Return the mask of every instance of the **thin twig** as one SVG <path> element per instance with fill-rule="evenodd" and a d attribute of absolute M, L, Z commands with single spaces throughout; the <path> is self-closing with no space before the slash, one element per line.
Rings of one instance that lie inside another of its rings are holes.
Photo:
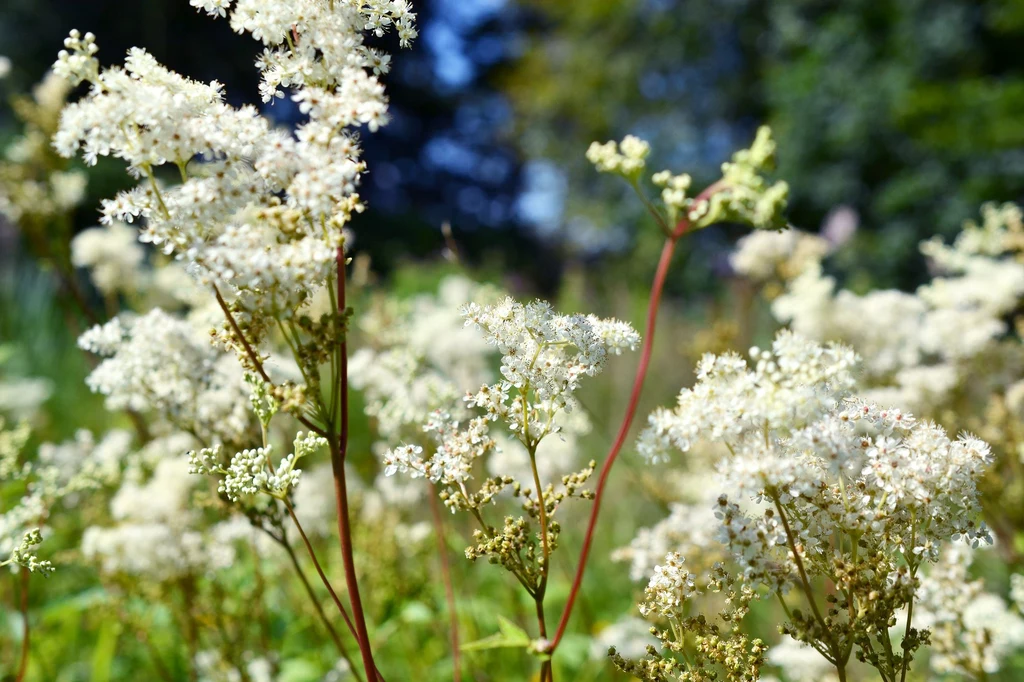
<path fill-rule="evenodd" d="M 428 485 L 428 494 L 437 541 L 441 568 L 441 574 L 445 589 L 446 599 L 450 622 L 450 635 L 454 667 L 453 682 L 461 682 L 462 678 L 458 616 L 448 554 L 447 544 L 445 540 L 444 527 L 440 506 L 432 485 Z"/>
<path fill-rule="evenodd" d="M 213 286 L 216 299 L 234 332 L 260 376 L 268 384 L 273 384 L 255 351 L 244 335 L 216 285 Z M 326 438 L 328 433 L 299 414 L 295 414 L 296 419 L 310 430 Z"/>
<path fill-rule="evenodd" d="M 610 472 L 624 444 L 636 412 L 652 353 L 655 329 L 660 301 L 677 242 L 690 228 L 690 221 L 682 218 L 666 239 L 652 284 L 647 313 L 646 327 L 641 354 L 628 404 L 616 438 L 602 466 L 595 491 L 595 495 L 572 585 L 553 640 L 548 650 L 552 655 L 563 637 L 580 590 L 591 548 L 597 521 Z M 724 185 L 718 182 L 705 189 L 696 199 L 698 203 L 723 189 Z"/>
<path fill-rule="evenodd" d="M 351 672 L 358 682 L 362 682 L 362 678 L 336 630 L 324 611 L 317 596 L 303 570 L 294 551 L 285 539 L 272 536 L 283 547 L 291 562 L 303 586 L 319 617 L 344 660 L 348 663 Z M 346 612 L 342 612 L 351 630 L 351 625 Z M 325 579 L 325 583 L 334 597 L 333 591 Z"/>

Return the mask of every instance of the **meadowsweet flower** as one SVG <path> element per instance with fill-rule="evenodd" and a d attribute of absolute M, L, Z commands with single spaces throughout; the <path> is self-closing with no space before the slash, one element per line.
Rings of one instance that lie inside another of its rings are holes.
<path fill-rule="evenodd" d="M 638 607 L 643 616 L 659 616 L 665 618 L 681 618 L 684 610 L 684 603 L 696 594 L 694 575 L 683 568 L 683 559 L 678 553 L 669 553 L 664 557 L 663 562 L 656 566 L 653 574 L 645 590 L 644 600 Z"/>
<path fill-rule="evenodd" d="M 862 295 L 838 289 L 834 278 L 825 275 L 820 260 L 825 254 L 808 253 L 801 266 L 787 269 L 785 291 L 772 302 L 774 315 L 801 334 L 819 340 L 840 340 L 851 345 L 864 359 L 864 397 L 897 402 L 918 410 L 931 410 L 946 403 L 956 388 L 979 369 L 971 365 L 1009 332 L 1005 319 L 1024 295 L 1024 266 L 1012 255 L 1021 250 L 1020 209 L 1013 205 L 983 207 L 983 224 L 969 222 L 951 247 L 934 238 L 921 244 L 921 249 L 939 271 L 937 276 L 913 293 L 890 290 L 872 291 Z M 735 258 L 771 258 L 769 243 L 744 243 Z"/>
<path fill-rule="evenodd" d="M 72 84 L 87 80 L 94 86 L 86 97 L 64 109 L 53 146 L 65 157 L 80 153 L 90 165 L 101 156 L 121 157 L 142 184 L 103 203 L 104 221 L 143 222 L 142 238 L 189 262 L 193 274 L 201 283 L 218 287 L 240 310 L 289 318 L 327 280 L 344 239 L 342 229 L 353 211 L 362 210 L 356 189 L 364 166 L 358 145 L 348 129 L 365 125 L 371 132 L 387 122 L 387 100 L 378 75 L 387 71 L 388 60 L 377 50 L 364 45 L 364 32 L 395 30 L 404 46 L 415 36 L 414 16 L 408 3 L 380 0 L 359 3 L 304 0 L 293 3 L 197 0 L 192 5 L 212 16 L 228 17 L 235 32 L 252 34 L 265 48 L 257 63 L 262 75 L 261 92 L 265 101 L 277 100 L 287 88 L 307 120 L 291 135 L 277 129 L 252 106 L 236 108 L 226 104 L 220 83 L 200 83 L 171 72 L 140 47 L 130 49 L 123 67 L 100 70 L 94 36 L 72 32 L 53 70 Z M 176 166 L 182 182 L 172 186 L 162 184 L 154 170 L 163 165 Z"/>
<path fill-rule="evenodd" d="M 83 334 L 79 341 L 81 348 L 107 356 L 86 379 L 92 391 L 105 395 L 108 409 L 128 408 L 143 412 L 149 412 L 182 430 L 192 431 L 208 442 L 220 441 L 230 443 L 244 442 L 252 421 L 248 406 L 248 391 L 242 371 L 232 357 L 215 349 L 200 329 L 159 309 L 154 309 L 142 317 L 116 318 Z"/>
<path fill-rule="evenodd" d="M 768 662 L 780 670 L 788 682 L 835 682 L 838 678 L 832 665 L 815 649 L 786 635 L 779 643 L 772 645 L 769 649 L 767 657 Z"/>
<path fill-rule="evenodd" d="M 776 231 L 757 231 L 747 234 L 738 241 L 736 250 L 730 257 L 730 264 L 735 272 L 756 282 L 763 282 L 776 278 L 786 281 L 790 280 L 822 260 L 830 250 L 830 244 L 823 238 L 791 229 Z"/>
<path fill-rule="evenodd" d="M 952 545 L 943 552 L 938 562 L 922 580 L 918 590 L 917 618 L 921 626 L 927 627 L 930 633 L 930 668 L 939 675 L 958 674 L 979 680 L 999 670 L 1004 659 L 1024 647 L 1024 618 L 1010 609 L 1002 598 L 986 590 L 983 580 L 972 579 L 969 569 L 977 553 L 961 542 Z"/>
<path fill-rule="evenodd" d="M 141 577 L 156 581 L 171 581 L 189 575 L 201 575 L 228 567 L 234 562 L 235 552 L 230 545 L 211 542 L 202 529 L 201 516 L 189 503 L 194 485 L 184 457 L 180 455 L 160 462 L 145 482 L 129 483 L 123 486 L 111 501 L 110 508 L 115 524 L 108 526 L 93 525 L 87 528 L 81 540 L 81 551 L 86 560 L 95 563 L 103 574 Z"/>
<path fill-rule="evenodd" d="M 850 349 L 835 345 L 822 347 L 792 333 L 783 332 L 776 337 L 771 351 L 755 348 L 750 351 L 755 364 L 752 370 L 739 355 L 704 355 L 697 367 L 698 385 L 681 392 L 674 410 L 658 409 L 649 418 L 648 428 L 641 434 L 637 449 L 649 460 L 653 462 L 668 460 L 673 449 L 688 451 L 695 442 L 702 439 L 720 442 L 762 437 L 765 429 L 792 428 L 812 422 L 848 396 L 855 385 L 854 370 L 858 358 Z"/>
<path fill-rule="evenodd" d="M 299 482 L 302 470 L 296 468 L 297 462 L 328 446 L 327 440 L 315 434 L 304 434 L 300 432 L 296 435 L 293 452 L 283 457 L 275 466 L 273 462 L 273 445 L 243 450 L 233 455 L 226 465 L 222 464 L 222 454 L 220 445 L 189 452 L 189 473 L 204 475 L 218 475 L 223 476 L 218 485 L 218 492 L 225 494 L 230 500 L 235 501 L 259 494 L 266 494 L 279 499 L 286 499 Z"/>
<path fill-rule="evenodd" d="M 379 303 L 360 318 L 359 327 L 366 338 L 366 345 L 355 352 L 349 361 L 349 375 L 353 387 L 363 391 L 367 400 L 366 413 L 375 419 L 378 433 L 386 439 L 400 439 L 419 432 L 421 426 L 436 409 L 455 410 L 456 416 L 465 417 L 458 400 L 466 391 L 492 378 L 487 362 L 492 349 L 474 330 L 466 328 L 457 308 L 471 300 L 487 300 L 496 296 L 489 287 L 479 285 L 461 277 L 450 277 L 441 282 L 437 295 L 422 295 L 406 301 L 388 300 Z"/>
<path fill-rule="evenodd" d="M 661 460 L 672 447 L 686 452 L 698 441 L 718 443 L 726 448 L 718 467 L 720 496 L 714 506 L 719 523 L 718 540 L 725 546 L 747 585 L 766 588 L 784 600 L 798 594 L 812 602 L 813 618 L 804 611 L 791 611 L 783 631 L 816 648 L 835 664 L 855 645 L 869 662 L 887 672 L 892 660 L 874 655 L 873 634 L 914 598 L 915 579 L 920 566 L 935 562 L 942 547 L 961 538 L 976 544 L 992 540 L 981 522 L 977 481 L 992 460 L 989 445 L 965 433 L 954 441 L 939 427 L 893 408 L 881 408 L 851 396 L 856 355 L 841 346 L 820 346 L 788 332 L 779 333 L 771 351 L 751 350 L 753 368 L 736 355 L 705 357 L 699 365 L 697 385 L 681 393 L 676 411 L 659 410 L 641 440 L 641 449 Z M 846 605 L 822 615 L 808 581 L 820 577 L 834 582 Z M 909 652 L 921 644 L 910 631 L 906 646 Z"/>
<path fill-rule="evenodd" d="M 594 376 L 602 370 L 609 351 L 617 354 L 626 348 L 635 349 L 640 337 L 625 323 L 612 320 L 601 320 L 593 316 L 556 314 L 548 303 L 541 301 L 525 304 L 506 298 L 493 305 L 481 306 L 473 302 L 463 308 L 466 325 L 476 327 L 487 341 L 502 354 L 501 371 L 504 383 L 486 387 L 466 397 L 469 405 L 483 408 L 492 420 L 503 419 L 526 440 L 539 441 L 548 430 L 548 417 L 561 410 L 571 411 L 574 405 L 572 395 L 583 376 Z M 509 388 L 515 388 L 519 395 L 509 403 Z M 527 392 L 534 394 L 532 399 L 526 397 Z"/>

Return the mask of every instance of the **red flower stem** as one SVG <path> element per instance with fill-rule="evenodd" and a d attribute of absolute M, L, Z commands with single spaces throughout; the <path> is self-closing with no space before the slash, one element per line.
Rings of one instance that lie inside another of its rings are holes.
<path fill-rule="evenodd" d="M 339 382 L 341 407 L 340 426 L 336 439 L 332 439 L 332 464 L 335 486 L 339 536 L 348 594 L 358 641 L 367 680 L 376 679 L 377 674 L 369 639 L 354 562 L 345 466 L 348 442 L 348 388 L 347 365 L 347 340 L 343 339 L 340 345 L 339 362 Z M 337 279 L 337 302 L 339 315 L 344 315 L 346 310 L 345 287 L 345 259 L 343 247 L 338 247 L 336 257 Z M 341 320 L 339 319 L 339 333 L 348 333 L 340 331 Z"/>
<path fill-rule="evenodd" d="M 462 678 L 458 617 L 447 546 L 440 504 L 432 486 L 428 486 L 428 494 L 435 531 L 437 537 L 442 579 L 444 583 L 447 605 L 450 621 L 450 636 L 453 659 L 453 682 L 461 682 Z"/>
<path fill-rule="evenodd" d="M 676 244 L 690 226 L 688 219 L 681 219 L 675 229 L 665 241 L 652 285 L 647 314 L 646 326 L 641 354 L 628 404 L 616 438 L 600 471 L 590 515 L 573 582 L 554 637 L 548 651 L 553 653 L 562 639 L 581 587 L 605 490 L 611 470 L 624 444 L 636 412 L 652 353 L 655 330 L 659 306 Z M 696 199 L 697 203 L 707 199 L 722 187 L 717 183 L 704 190 Z"/>

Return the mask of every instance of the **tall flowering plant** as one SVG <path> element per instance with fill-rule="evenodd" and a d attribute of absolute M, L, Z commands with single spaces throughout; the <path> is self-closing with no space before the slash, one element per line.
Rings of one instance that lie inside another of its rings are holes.
<path fill-rule="evenodd" d="M 416 37 L 415 16 L 405 0 L 362 2 L 312 0 L 290 3 L 238 0 L 194 0 L 191 4 L 213 16 L 228 17 L 235 32 L 251 34 L 264 48 L 257 65 L 261 73 L 260 94 L 266 103 L 289 94 L 308 119 L 293 132 L 278 129 L 253 106 L 236 108 L 225 103 L 220 83 L 198 83 L 166 69 L 142 48 L 130 50 L 123 66 L 100 69 L 94 35 L 72 32 L 53 70 L 73 85 L 88 82 L 88 95 L 63 109 L 53 145 L 64 156 L 80 153 L 89 165 L 102 156 L 121 158 L 140 185 L 103 203 L 103 222 L 142 222 L 141 239 L 184 261 L 193 277 L 208 290 L 224 318 L 213 331 L 216 342 L 235 353 L 253 385 L 252 401 L 260 428 L 258 436 L 242 426 L 226 438 L 219 418 L 212 429 L 197 428 L 207 413 L 189 414 L 208 387 L 183 375 L 158 379 L 144 370 L 94 376 L 94 386 L 108 394 L 144 395 L 137 408 L 162 408 L 171 421 L 184 422 L 204 448 L 192 455 L 194 472 L 222 476 L 219 491 L 267 524 L 279 525 L 279 503 L 294 517 L 292 499 L 302 457 L 319 448 L 329 449 L 336 483 L 338 523 L 351 615 L 337 602 L 359 645 L 364 672 L 370 680 L 377 675 L 353 560 L 345 463 L 348 450 L 347 309 L 345 281 L 345 224 L 362 206 L 356 188 L 365 167 L 353 129 L 363 126 L 372 132 L 387 121 L 387 102 L 380 76 L 388 71 L 390 56 L 365 45 L 365 34 L 395 31 L 404 47 Z M 117 319 L 89 333 L 85 345 L 108 355 L 123 368 L 137 368 L 126 345 L 178 323 L 157 311 L 130 322 Z M 279 410 L 289 413 L 309 431 L 296 437 L 294 452 L 278 461 L 268 437 L 269 424 Z M 292 352 L 302 380 L 274 379 L 266 369 L 267 348 L 280 338 Z M 317 316 L 308 312 L 309 301 L 319 291 L 326 292 L 331 307 Z M 196 349 L 175 367 L 194 367 Z M 176 181 L 162 175 L 164 167 L 175 170 Z"/>
<path fill-rule="evenodd" d="M 143 578 L 151 594 L 174 595 L 192 679 L 270 680 L 279 670 L 272 654 L 245 649 L 248 619 L 209 606 L 234 578 L 240 543 L 246 543 L 257 565 L 237 594 L 259 603 L 274 548 L 283 552 L 342 661 L 338 666 L 360 680 L 384 680 L 386 632 L 371 616 L 396 579 L 377 564 L 356 566 L 360 539 L 421 562 L 420 546 L 432 524 L 394 521 L 427 492 L 449 612 L 453 679 L 463 678 L 459 652 L 514 647 L 534 657 L 540 682 L 553 682 L 617 458 L 628 443 L 652 356 L 660 303 L 676 247 L 690 233 L 724 222 L 752 226 L 736 266 L 768 278 L 814 268 L 829 249 L 821 240 L 786 231 L 787 184 L 769 179 L 776 148 L 767 127 L 723 165 L 720 179 L 695 192 L 689 174 L 665 170 L 647 175 L 650 147 L 636 136 L 591 146 L 586 155 L 599 172 L 617 175 L 633 188 L 664 237 L 642 335 L 625 321 L 557 311 L 544 300 L 521 301 L 493 288 L 446 279 L 440 295 L 353 311 L 348 271 L 352 217 L 362 211 L 360 129 L 372 133 L 389 120 L 384 84 L 391 57 L 365 41 L 392 32 L 404 47 L 416 37 L 415 16 L 407 0 L 190 0 L 193 6 L 261 43 L 259 94 L 266 106 L 288 96 L 305 118 L 293 131 L 278 127 L 255 106 L 231 107 L 220 84 L 197 82 L 170 71 L 140 47 L 131 49 L 122 65 L 101 69 L 95 36 L 71 32 L 49 82 L 60 98 L 84 83 L 86 92 L 51 121 L 52 146 L 62 157 L 121 158 L 137 186 L 102 202 L 101 223 L 68 244 L 69 263 L 86 267 L 111 309 L 125 299 L 135 307 L 83 333 L 78 345 L 98 358 L 87 384 L 112 408 L 134 416 L 138 450 L 124 430 L 39 448 L 40 466 L 23 462 L 24 428 L 0 435 L 0 478 L 24 495 L 18 508 L 0 518 L 0 566 L 47 574 L 53 567 L 40 551 L 49 508 L 90 491 L 108 490 L 107 525 L 92 525 L 82 537 L 81 553 L 112 585 L 129 590 Z M 947 669 L 987 671 L 998 647 L 948 613 L 949 584 L 967 573 L 952 542 L 987 543 L 976 484 L 991 459 L 988 445 L 971 435 L 950 438 L 938 425 L 892 407 L 875 392 L 861 396 L 858 366 L 874 377 L 935 354 L 927 338 L 910 348 L 870 335 L 853 350 L 829 343 L 794 310 L 795 331 L 778 334 L 770 350 L 705 356 L 674 408 L 652 413 L 636 447 L 658 466 L 697 451 L 718 470 L 706 504 L 674 505 L 670 517 L 624 549 L 633 579 L 649 579 L 638 612 L 654 626 L 644 646 L 621 646 L 616 633 L 636 632 L 638 619 L 609 631 L 612 664 L 644 680 L 758 680 L 764 667 L 811 653 L 818 667 L 845 682 L 859 659 L 885 682 L 902 682 L 934 629 Z M 1019 265 L 987 269 L 1013 296 L 985 295 L 980 255 L 992 250 L 982 234 L 953 250 L 933 244 L 932 257 L 962 276 L 967 293 L 939 281 L 912 300 L 889 295 L 900 312 L 920 313 L 932 329 L 947 332 L 960 320 L 976 321 L 963 355 L 1006 331 L 1002 320 L 1019 299 Z M 467 644 L 460 643 L 457 587 L 447 557 L 447 524 L 468 530 L 465 558 L 498 566 L 529 604 L 528 626 L 500 618 L 501 632 Z M 603 462 L 580 462 L 578 439 L 590 428 L 585 391 L 610 363 L 625 363 L 640 355 L 624 412 Z M 377 482 L 364 488 L 349 456 L 351 389 L 361 391 L 378 446 Z M 566 546 L 565 509 L 589 503 L 586 526 L 557 621 L 552 616 L 555 553 Z M 346 590 L 336 592 L 314 545 L 336 529 Z M 787 640 L 774 649 L 750 631 L 746 617 L 753 608 L 774 614 Z M 308 579 L 292 543 L 301 544 L 322 585 Z M 203 647 L 202 627 L 214 623 L 220 647 Z M 821 304 L 813 312 L 830 322 L 835 311 Z M 821 269 L 806 287 L 821 294 Z M 322 588 L 330 597 L 329 615 L 316 592 Z"/>

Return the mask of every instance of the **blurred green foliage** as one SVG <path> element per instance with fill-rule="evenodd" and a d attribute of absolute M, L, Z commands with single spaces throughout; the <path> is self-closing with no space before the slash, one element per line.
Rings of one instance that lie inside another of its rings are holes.
<path fill-rule="evenodd" d="M 668 0 L 590 0 L 586 2 L 523 1 L 536 15 L 524 55 L 505 76 L 524 155 L 569 169 L 569 212 L 612 223 L 630 218 L 593 207 L 594 197 L 607 189 L 595 183 L 582 157 L 589 141 L 619 138 L 628 131 L 647 138 L 662 155 L 652 165 L 697 171 L 695 178 L 711 178 L 716 164 L 761 121 L 772 125 L 780 144 L 779 174 L 792 186 L 791 220 L 797 225 L 813 231 L 837 205 L 850 205 L 860 214 L 863 228 L 857 237 L 861 266 L 878 286 L 916 284 L 923 272 L 904 266 L 923 235 L 950 234 L 983 201 L 1020 199 L 1024 191 L 1024 3 L 1020 0 L 856 0 L 838 3 L 815 0 L 730 0 L 723 2 Z"/>

